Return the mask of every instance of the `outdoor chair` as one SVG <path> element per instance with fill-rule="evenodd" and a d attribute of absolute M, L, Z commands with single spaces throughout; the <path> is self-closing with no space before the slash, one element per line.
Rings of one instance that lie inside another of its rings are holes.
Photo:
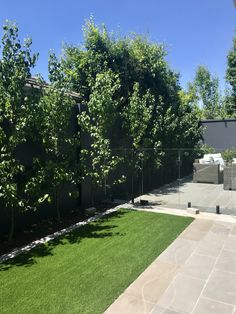
<path fill-rule="evenodd" d="M 204 157 L 198 160 L 195 160 L 195 162 L 193 165 L 193 182 L 198 183 L 210 183 L 219 184 L 223 183 L 223 177 L 224 161 L 221 155 L 222 154 L 205 154 Z"/>
<path fill-rule="evenodd" d="M 221 184 L 223 181 L 223 172 L 220 168 L 220 165 L 218 164 L 206 164 L 194 163 L 193 166 L 193 182 L 196 183 L 206 183 Z"/>
<path fill-rule="evenodd" d="M 225 167 L 224 170 L 224 190 L 236 190 L 236 163 L 232 163 L 231 165 Z"/>

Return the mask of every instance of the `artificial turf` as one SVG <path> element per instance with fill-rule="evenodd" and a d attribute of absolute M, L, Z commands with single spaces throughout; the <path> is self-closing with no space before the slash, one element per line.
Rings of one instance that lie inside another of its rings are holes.
<path fill-rule="evenodd" d="M 143 270 L 192 222 L 191 218 L 123 209 L 95 222 L 89 224 L 47 243 L 4 263 L 0 264 L 0 313 L 84 313 L 102 313 Z"/>

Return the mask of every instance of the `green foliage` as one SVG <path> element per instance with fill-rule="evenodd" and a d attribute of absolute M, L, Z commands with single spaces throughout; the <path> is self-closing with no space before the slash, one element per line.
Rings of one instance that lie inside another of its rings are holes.
<path fill-rule="evenodd" d="M 38 55 L 31 53 L 31 39 L 27 38 L 22 45 L 18 37 L 18 29 L 16 25 L 8 22 L 3 26 L 4 33 L 2 40 L 0 67 L 0 141 L 1 148 L 0 161 L 0 198 L 2 198 L 5 205 L 11 212 L 11 228 L 10 237 L 12 237 L 14 230 L 14 210 L 26 210 L 30 208 L 29 203 L 30 196 L 27 189 L 27 183 L 32 173 L 16 156 L 15 152 L 18 147 L 33 138 L 32 129 L 35 109 L 34 104 L 34 98 L 31 96 L 26 97 L 24 89 L 27 77 L 30 77 L 30 70 L 35 64 Z"/>
<path fill-rule="evenodd" d="M 133 93 L 129 99 L 128 106 L 124 108 L 122 116 L 124 125 L 127 131 L 127 133 L 130 138 L 131 143 L 131 147 L 135 149 L 135 150 L 139 149 L 142 145 L 145 139 L 146 131 L 152 116 L 152 112 L 154 107 L 154 98 L 148 90 L 145 95 L 141 96 L 140 91 L 139 83 L 135 83 L 133 89 Z"/>
<path fill-rule="evenodd" d="M 64 46 L 64 55 L 61 61 L 66 82 L 70 83 L 73 89 L 81 95 L 84 102 L 91 106 L 91 101 L 100 105 L 100 93 L 94 94 L 93 88 L 98 75 L 108 71 L 116 75 L 120 82 L 120 87 L 114 93 L 113 98 L 117 103 L 114 114 L 120 113 L 113 123 L 113 132 L 108 137 L 103 135 L 103 138 L 109 140 L 111 146 L 131 150 L 139 150 L 141 158 L 143 148 L 155 148 L 154 158 L 145 153 L 146 157 L 159 166 L 163 155 L 162 147 L 170 148 L 183 147 L 195 147 L 200 138 L 201 132 L 197 122 L 196 107 L 182 99 L 179 93 L 181 90 L 177 74 L 171 70 L 165 58 L 167 53 L 162 45 L 150 42 L 146 37 L 135 35 L 119 38 L 113 34 L 109 34 L 104 25 L 100 28 L 96 26 L 93 20 L 89 20 L 86 24 L 84 30 L 85 43 L 83 47 L 69 46 Z M 108 111 L 104 109 L 104 113 L 109 121 L 113 107 Z M 130 158 L 128 153 L 128 163 Z"/>
<path fill-rule="evenodd" d="M 219 88 L 219 81 L 217 77 L 211 75 L 210 71 L 205 67 L 203 66 L 199 66 L 196 72 L 195 78 L 193 83 L 193 87 L 195 90 L 196 96 L 198 100 L 202 105 L 203 117 L 207 119 L 213 119 L 221 116 L 221 111 L 220 97 Z"/>
<path fill-rule="evenodd" d="M 231 163 L 233 160 L 233 158 L 236 158 L 236 148 L 233 147 L 230 149 L 225 150 L 222 154 L 223 159 L 228 163 Z"/>
<path fill-rule="evenodd" d="M 236 36 L 234 36 L 232 49 L 228 52 L 227 61 L 226 82 L 230 85 L 227 85 L 225 90 L 223 96 L 220 95 L 219 86 L 219 81 L 217 77 L 212 75 L 208 69 L 203 66 L 199 66 L 196 72 L 195 78 L 193 83 L 189 84 L 188 91 L 192 93 L 200 109 L 201 115 L 201 119 L 217 119 L 236 118 Z"/>
<path fill-rule="evenodd" d="M 120 160 L 118 157 L 113 154 L 110 144 L 109 134 L 116 118 L 117 113 L 116 112 L 118 103 L 114 96 L 121 86 L 117 75 L 108 70 L 108 71 L 102 73 L 98 73 L 95 79 L 90 82 L 91 91 L 90 98 L 88 102 L 88 112 L 82 112 L 82 114 L 78 116 L 78 121 L 82 132 L 89 134 L 91 142 L 91 147 L 86 148 L 82 148 L 81 152 L 82 168 L 83 177 L 90 177 L 92 181 L 93 187 L 98 186 L 106 185 L 106 180 L 110 173 L 117 165 Z M 93 200 L 94 195 L 92 195 Z"/>
<path fill-rule="evenodd" d="M 232 95 L 232 91 L 228 86 L 225 90 L 224 97 L 223 95 L 222 102 L 222 108 L 221 112 L 222 112 L 221 116 L 223 119 L 226 118 L 234 118 L 236 117 L 235 104 L 234 106 L 235 101 L 234 100 L 234 96 Z"/>
<path fill-rule="evenodd" d="M 194 101 L 194 91 L 182 92 L 177 75 L 169 66 L 166 60 L 166 49 L 161 45 L 151 42 L 145 37 L 134 35 L 119 39 L 113 34 L 108 33 L 104 25 L 100 28 L 95 25 L 94 20 L 89 20 L 84 29 L 84 46 L 80 47 L 68 45 L 64 47 L 64 56 L 59 59 L 51 52 L 49 60 L 49 75 L 50 85 L 46 87 L 39 79 L 39 88 L 36 96 L 33 92 L 28 95 L 25 90 L 26 79 L 30 77 L 30 70 L 35 64 L 37 55 L 31 53 L 31 40 L 26 40 L 23 46 L 19 41 L 17 26 L 8 24 L 4 28 L 2 56 L 0 67 L 0 108 L 1 112 L 0 123 L 1 162 L 0 167 L 1 180 L 0 195 L 9 208 L 20 207 L 24 210 L 47 201 L 56 203 L 58 218 L 60 218 L 59 202 L 61 192 L 65 184 L 75 185 L 82 179 L 89 177 L 94 186 L 105 186 L 112 173 L 122 160 L 115 151 L 126 149 L 132 153 L 132 158 L 128 153 L 125 162 L 132 165 L 133 172 L 142 170 L 143 164 L 148 160 L 156 167 L 166 163 L 175 163 L 176 153 L 171 155 L 165 152 L 167 158 L 163 159 L 164 153 L 163 148 L 195 148 L 202 134 L 198 124 L 200 113 Z M 78 157 L 79 135 L 70 131 L 71 116 L 75 103 L 71 96 L 70 91 L 78 92 L 88 109 L 77 117 L 80 130 L 89 137 L 90 145 L 82 148 Z M 33 157 L 32 166 L 27 167 L 16 158 L 15 151 L 17 147 L 31 141 L 37 143 L 42 149 L 41 155 Z M 154 148 L 154 154 L 147 153 Z M 29 201 L 30 195 L 35 197 Z"/>
<path fill-rule="evenodd" d="M 60 65 L 55 56 L 51 53 L 49 61 L 49 68 L 51 83 L 47 88 L 42 89 L 42 94 L 38 106 L 38 117 L 37 121 L 38 135 L 44 153 L 44 157 L 37 160 L 37 163 L 40 169 L 33 181 L 38 180 L 44 188 L 46 195 L 40 199 L 40 202 L 46 200 L 50 202 L 53 201 L 56 203 L 57 215 L 59 221 L 60 219 L 60 212 L 59 207 L 60 199 L 60 195 L 63 191 L 63 187 L 67 184 L 76 185 L 79 179 L 79 167 L 77 159 L 77 153 L 79 142 L 79 134 L 75 133 L 73 134 L 71 130 L 71 120 L 73 108 L 75 107 L 75 102 L 69 93 L 63 80 L 63 75 L 61 72 Z"/>
<path fill-rule="evenodd" d="M 135 83 L 133 88 L 133 92 L 129 98 L 128 106 L 125 107 L 122 114 L 123 125 L 126 131 L 128 136 L 128 140 L 131 148 L 131 157 L 128 161 L 132 164 L 133 172 L 138 171 L 142 169 L 143 163 L 147 154 L 141 149 L 147 144 L 148 132 L 148 127 L 150 123 L 152 117 L 154 105 L 154 98 L 148 90 L 144 95 L 140 95 L 140 88 L 139 83 Z"/>
<path fill-rule="evenodd" d="M 215 149 L 207 144 L 203 144 L 201 145 L 199 151 L 200 149 L 200 154 L 201 156 L 205 154 L 213 154 L 217 151 Z"/>
<path fill-rule="evenodd" d="M 231 163 L 234 157 L 235 159 L 236 157 L 236 148 L 232 147 L 231 149 L 226 149 L 226 150 L 221 152 L 222 157 L 226 163 Z M 195 150 L 199 153 L 197 154 L 202 157 L 205 154 L 212 154 L 216 153 L 216 150 L 212 147 L 206 144 L 202 144 L 199 148 L 199 150 Z"/>
<path fill-rule="evenodd" d="M 234 117 L 236 117 L 236 36 L 234 36 L 233 42 L 233 46 L 231 50 L 229 51 L 227 61 L 227 66 L 226 79 L 229 84 L 230 84 L 231 88 L 230 100 L 228 97 L 228 107 L 227 107 L 230 114 Z"/>

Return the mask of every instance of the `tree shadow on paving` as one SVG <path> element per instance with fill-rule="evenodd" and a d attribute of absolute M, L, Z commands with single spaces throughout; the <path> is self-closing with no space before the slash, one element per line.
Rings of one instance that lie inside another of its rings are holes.
<path fill-rule="evenodd" d="M 178 188 L 185 187 L 186 183 L 192 182 L 192 178 L 190 175 L 179 180 L 176 180 L 170 183 L 164 185 L 146 194 L 150 195 L 151 194 L 157 196 L 155 197 L 160 197 L 164 195 L 167 195 L 175 193 L 185 193 Z"/>
<path fill-rule="evenodd" d="M 0 271 L 6 271 L 15 266 L 28 267 L 33 265 L 37 263 L 37 258 L 42 258 L 46 256 L 53 256 L 53 251 L 58 245 L 79 244 L 83 239 L 88 238 L 104 238 L 118 236 L 122 236 L 126 235 L 119 232 L 115 232 L 115 230 L 118 226 L 115 224 L 103 225 L 107 222 L 112 222 L 112 218 L 119 218 L 128 212 L 124 210 L 125 211 L 109 214 L 106 218 L 105 216 L 97 221 L 91 223 L 83 226 L 72 231 L 68 233 L 62 235 L 44 244 L 37 245 L 36 247 L 27 252 L 22 253 L 14 258 L 8 260 L 4 262 L 0 263 Z"/>

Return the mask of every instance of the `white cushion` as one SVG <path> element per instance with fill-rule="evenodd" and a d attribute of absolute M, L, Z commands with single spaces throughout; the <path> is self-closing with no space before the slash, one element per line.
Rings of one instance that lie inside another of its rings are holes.
<path fill-rule="evenodd" d="M 203 156 L 204 159 L 215 158 L 222 158 L 222 157 L 221 153 L 216 153 L 214 154 L 204 154 L 204 158 Z"/>
<path fill-rule="evenodd" d="M 222 158 L 222 157 L 221 153 L 216 153 L 211 155 L 213 156 L 211 157 L 216 158 Z"/>
<path fill-rule="evenodd" d="M 206 155 L 205 154 L 203 158 L 204 162 L 204 163 L 208 164 L 211 163 L 209 164 L 214 163 L 214 161 L 213 157 L 209 154 Z"/>
<path fill-rule="evenodd" d="M 221 155 L 221 153 L 218 153 L 214 154 L 205 154 L 203 158 L 205 162 L 202 163 L 213 164 L 219 164 L 220 166 L 220 170 L 223 170 L 224 169 L 224 165 L 225 165 L 224 161 Z"/>
<path fill-rule="evenodd" d="M 224 161 L 222 157 L 221 158 L 213 157 L 214 163 L 217 164 L 221 164 L 219 165 L 224 166 L 225 165 Z"/>

